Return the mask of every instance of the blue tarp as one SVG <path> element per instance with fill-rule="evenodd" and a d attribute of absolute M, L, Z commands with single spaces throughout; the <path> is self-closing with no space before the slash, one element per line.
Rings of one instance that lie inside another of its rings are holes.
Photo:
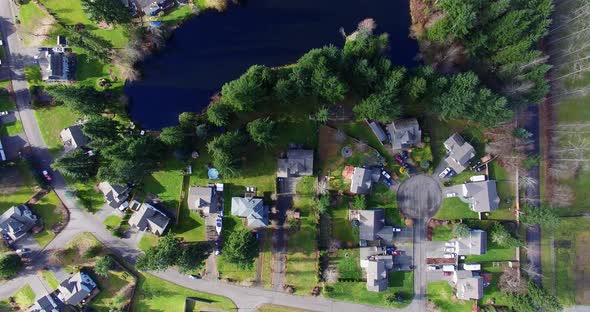
<path fill-rule="evenodd" d="M 210 168 L 208 171 L 208 178 L 211 179 L 219 179 L 219 174 L 218 170 L 214 168 Z"/>

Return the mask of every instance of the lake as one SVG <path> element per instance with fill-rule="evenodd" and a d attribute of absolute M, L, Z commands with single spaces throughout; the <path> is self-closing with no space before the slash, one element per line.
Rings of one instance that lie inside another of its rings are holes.
<path fill-rule="evenodd" d="M 390 58 L 394 64 L 409 66 L 416 65 L 415 57 L 418 52 L 417 43 L 408 37 L 410 23 L 409 0 L 250 0 L 246 4 L 230 7 L 224 14 L 211 11 L 204 12 L 177 28 L 164 49 L 148 58 L 139 65 L 143 75 L 142 80 L 127 84 L 124 90 L 130 101 L 129 111 L 133 119 L 145 128 L 156 129 L 177 124 L 177 116 L 184 111 L 200 112 L 208 105 L 210 97 L 226 82 L 237 78 L 250 66 L 256 64 L 275 66 L 292 63 L 309 50 L 329 44 L 342 46 L 344 42 L 340 27 L 349 35 L 355 30 L 358 23 L 366 18 L 373 18 L 377 24 L 376 33 L 387 32 L 390 38 Z"/>

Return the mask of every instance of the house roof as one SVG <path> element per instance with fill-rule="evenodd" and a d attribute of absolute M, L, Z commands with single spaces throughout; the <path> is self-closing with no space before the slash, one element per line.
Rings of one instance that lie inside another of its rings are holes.
<path fill-rule="evenodd" d="M 18 206 L 13 206 L 4 212 L 0 217 L 0 231 L 1 233 L 9 235 L 13 240 L 17 240 L 22 237 L 36 224 L 37 220 L 37 216 L 30 210 L 28 206 L 23 204 Z"/>
<path fill-rule="evenodd" d="M 237 216 L 246 218 L 248 223 L 248 227 L 255 228 L 262 227 L 266 227 L 268 224 L 268 208 L 264 206 L 262 198 L 256 198 L 232 197 L 231 204 L 231 214 Z"/>
<path fill-rule="evenodd" d="M 499 207 L 500 199 L 497 193 L 496 184 L 496 180 L 489 180 L 485 181 L 473 182 L 463 184 L 463 197 L 469 201 L 471 209 L 477 212 L 486 212 L 495 211 Z"/>
<path fill-rule="evenodd" d="M 37 55 L 38 63 L 41 69 L 42 80 L 51 82 L 54 81 L 66 81 L 75 79 L 75 55 L 68 50 L 61 47 L 56 47 L 54 48 L 46 48 Z"/>
<path fill-rule="evenodd" d="M 76 148 L 79 147 L 84 146 L 88 144 L 89 140 L 84 134 L 80 126 L 76 125 L 64 129 L 60 132 L 60 136 L 62 141 L 66 147 Z"/>
<path fill-rule="evenodd" d="M 382 127 L 377 123 L 373 121 L 371 121 L 370 123 L 369 121 L 369 126 L 373 132 L 380 142 L 384 142 L 387 140 L 387 136 L 384 131 Z"/>
<path fill-rule="evenodd" d="M 64 297 L 62 298 L 65 303 L 74 306 L 78 304 L 90 294 L 92 290 L 96 288 L 96 284 L 87 274 L 80 272 L 63 281 L 58 288 L 59 292 Z"/>
<path fill-rule="evenodd" d="M 475 157 L 475 150 L 471 144 L 467 143 L 458 133 L 454 133 L 443 143 L 449 154 L 445 158 L 445 160 L 448 164 L 456 173 L 460 173 L 465 170 L 469 163 L 472 158 Z"/>
<path fill-rule="evenodd" d="M 130 188 L 125 186 L 117 185 L 112 185 L 108 182 L 104 181 L 104 182 L 99 183 L 98 188 L 103 194 L 107 203 L 113 208 L 119 208 L 123 202 L 124 202 L 129 198 L 129 194 Z"/>
<path fill-rule="evenodd" d="M 393 239 L 393 228 L 390 226 L 385 226 L 385 213 L 383 209 L 376 209 L 372 210 L 359 210 L 359 238 L 362 240 L 375 240 L 382 239 L 387 242 L 391 242 Z"/>
<path fill-rule="evenodd" d="M 309 176 L 313 174 L 314 150 L 294 149 L 290 149 L 287 153 L 287 159 L 278 159 L 277 174 L 278 177 L 301 176 Z"/>
<path fill-rule="evenodd" d="M 368 261 L 368 265 L 366 269 L 367 275 L 367 280 L 366 284 L 367 290 L 377 292 L 386 290 L 388 286 L 387 272 L 384 260 L 381 259 L 377 260 Z"/>
<path fill-rule="evenodd" d="M 456 292 L 457 298 L 464 300 L 476 299 L 477 300 L 483 298 L 483 280 L 481 276 L 470 276 L 472 277 L 461 278 L 457 279 L 456 288 Z M 458 272 L 466 272 L 464 271 L 455 271 Z"/>
<path fill-rule="evenodd" d="M 27 311 L 31 312 L 56 312 L 61 311 L 58 309 L 58 305 L 50 294 L 48 294 L 38 299 L 30 310 Z"/>
<path fill-rule="evenodd" d="M 198 186 L 194 186 L 189 188 L 189 193 L 188 197 L 189 209 L 202 210 L 206 214 L 216 213 L 218 210 L 217 204 L 218 205 L 215 188 L 210 186 L 204 187 Z"/>
<path fill-rule="evenodd" d="M 131 226 L 137 227 L 141 230 L 148 230 L 153 233 L 157 235 L 161 235 L 165 230 L 170 220 L 165 214 L 153 206 L 147 203 L 143 203 L 139 208 L 130 218 L 128 222 Z"/>
<path fill-rule="evenodd" d="M 469 236 L 457 239 L 457 253 L 461 255 L 481 255 L 486 253 L 487 249 L 487 234 L 484 230 L 476 229 L 475 230 L 471 230 Z"/>
<path fill-rule="evenodd" d="M 392 146 L 394 150 L 397 149 L 409 148 L 414 145 L 421 141 L 421 130 L 418 122 L 416 118 L 411 118 L 407 119 L 403 119 L 397 120 L 393 122 L 387 126 L 387 130 L 391 137 Z"/>
<path fill-rule="evenodd" d="M 371 178 L 371 170 L 359 167 L 355 167 L 353 172 L 351 185 L 350 192 L 356 194 L 368 194 L 370 191 L 372 183 Z"/>

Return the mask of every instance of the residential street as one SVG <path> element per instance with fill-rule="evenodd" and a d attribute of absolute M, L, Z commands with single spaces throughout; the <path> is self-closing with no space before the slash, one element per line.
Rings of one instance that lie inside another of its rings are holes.
<path fill-rule="evenodd" d="M 62 176 L 57 172 L 52 172 L 53 180 L 51 185 L 70 213 L 70 220 L 67 225 L 46 248 L 32 255 L 33 261 L 30 268 L 25 270 L 15 279 L 0 285 L 0 298 L 9 297 L 26 284 L 30 284 L 38 297 L 45 295 L 45 286 L 36 275 L 36 271 L 45 267 L 51 251 L 63 247 L 76 235 L 83 232 L 89 232 L 116 253 L 132 264 L 142 252 L 136 248 L 137 243 L 133 236 L 129 239 L 120 239 L 112 236 L 98 216 L 92 215 L 81 209 L 75 199 L 68 194 L 68 188 Z M 235 302 L 239 311 L 254 311 L 255 307 L 265 303 L 270 303 L 316 311 L 392 311 L 388 309 L 336 301 L 318 297 L 289 295 L 285 293 L 265 290 L 258 288 L 248 288 L 222 283 L 217 281 L 193 280 L 173 270 L 155 274 L 165 280 L 195 290 L 226 296 Z M 25 60 L 29 59 L 35 49 L 24 48 L 14 29 L 14 15 L 11 1 L 0 1 L 1 28 L 3 33 L 13 87 L 15 92 L 18 112 L 22 121 L 27 140 L 32 149 L 34 160 L 47 170 L 53 161 L 42 138 L 30 101 L 30 96 L 24 74 Z M 404 311 L 422 311 L 424 306 L 425 290 L 424 283 L 416 283 L 418 291 L 415 299 Z M 421 231 L 417 231 L 421 240 L 424 236 L 423 226 Z"/>

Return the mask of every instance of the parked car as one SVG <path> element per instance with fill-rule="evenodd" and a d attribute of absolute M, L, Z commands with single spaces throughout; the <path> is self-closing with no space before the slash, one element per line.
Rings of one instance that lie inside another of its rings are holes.
<path fill-rule="evenodd" d="M 451 170 L 452 169 L 448 167 L 446 168 L 439 174 L 439 178 L 445 178 L 450 172 Z"/>
<path fill-rule="evenodd" d="M 435 271 L 440 269 L 440 266 L 430 265 L 428 267 L 428 271 Z"/>
<path fill-rule="evenodd" d="M 474 171 L 479 172 L 483 171 L 483 169 L 484 171 L 486 167 L 485 163 L 484 165 L 479 166 L 474 169 Z"/>
<path fill-rule="evenodd" d="M 43 170 L 42 173 L 44 178 L 48 181 L 52 181 L 52 177 L 49 174 L 47 170 Z"/>
<path fill-rule="evenodd" d="M 190 274 L 187 276 L 191 279 L 196 279 L 194 280 L 198 279 L 201 279 L 201 276 L 199 275 L 194 275 Z"/>
<path fill-rule="evenodd" d="M 452 272 L 443 272 L 444 276 L 451 276 L 452 274 Z"/>
<path fill-rule="evenodd" d="M 456 173 L 452 168 L 449 173 L 447 175 L 448 178 L 450 178 L 456 175 Z"/>
<path fill-rule="evenodd" d="M 455 243 L 451 242 L 446 242 L 445 245 L 445 247 L 454 247 L 455 245 Z"/>
<path fill-rule="evenodd" d="M 408 160 L 409 156 L 409 153 L 406 151 L 402 151 L 401 156 L 404 161 Z"/>
<path fill-rule="evenodd" d="M 406 169 L 409 169 L 410 167 L 411 166 L 407 163 L 403 163 L 402 166 L 403 167 Z"/>
<path fill-rule="evenodd" d="M 387 179 L 391 179 L 391 175 L 385 170 L 382 170 L 381 174 Z"/>
<path fill-rule="evenodd" d="M 382 179 L 383 183 L 389 187 L 392 187 L 392 183 L 391 181 L 387 179 L 383 179 L 383 181 Z"/>
<path fill-rule="evenodd" d="M 20 248 L 22 249 L 17 249 L 15 252 L 18 254 L 23 254 L 28 252 L 31 250 L 28 248 Z"/>
<path fill-rule="evenodd" d="M 0 114 L 0 116 L 7 116 L 8 115 L 8 111 L 1 111 Z"/>
<path fill-rule="evenodd" d="M 394 157 L 395 160 L 400 166 L 404 164 L 404 160 L 402 158 L 400 154 L 396 154 Z"/>
<path fill-rule="evenodd" d="M 455 258 L 456 254 L 452 253 L 445 253 L 443 256 L 443 258 L 452 259 L 450 258 Z"/>
<path fill-rule="evenodd" d="M 453 253 L 455 250 L 455 248 L 453 247 L 447 247 L 443 250 L 446 252 Z"/>
<path fill-rule="evenodd" d="M 393 227 L 393 232 L 400 232 L 403 230 L 399 227 Z"/>
<path fill-rule="evenodd" d="M 445 193 L 447 194 L 444 196 L 448 197 L 446 198 L 457 197 L 457 193 L 453 192 L 449 193 Z"/>

